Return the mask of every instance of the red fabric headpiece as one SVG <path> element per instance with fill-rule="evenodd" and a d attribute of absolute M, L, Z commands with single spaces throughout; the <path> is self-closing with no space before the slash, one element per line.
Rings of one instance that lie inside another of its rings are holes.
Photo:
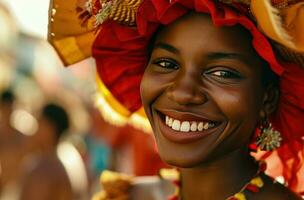
<path fill-rule="evenodd" d="M 104 23 L 96 40 L 93 47 L 93 55 L 96 60 L 98 74 L 108 88 L 117 99 L 131 111 L 135 111 L 141 107 L 141 102 L 139 90 L 140 82 L 147 62 L 147 46 L 152 36 L 160 25 L 167 25 L 192 10 L 197 12 L 210 13 L 214 24 L 218 26 L 231 26 L 240 24 L 250 31 L 253 37 L 252 45 L 261 57 L 268 62 L 270 67 L 276 74 L 280 76 L 280 88 L 281 94 L 278 112 L 273 115 L 271 120 L 275 129 L 281 132 L 284 142 L 277 151 L 284 167 L 283 174 L 289 185 L 292 189 L 297 190 L 298 182 L 297 173 L 302 165 L 303 149 L 304 123 L 304 70 L 298 66 L 293 64 L 289 64 L 279 63 L 269 42 L 265 36 L 257 29 L 255 25 L 250 19 L 231 8 L 222 4 L 218 4 L 211 0 L 174 0 L 170 4 L 168 0 L 145 0 L 140 7 L 137 16 L 137 28 L 121 25 L 113 21 L 108 21 Z"/>

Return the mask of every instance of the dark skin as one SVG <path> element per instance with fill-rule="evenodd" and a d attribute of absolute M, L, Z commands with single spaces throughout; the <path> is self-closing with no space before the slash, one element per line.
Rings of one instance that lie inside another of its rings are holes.
<path fill-rule="evenodd" d="M 165 162 L 174 166 L 181 168 L 182 184 L 181 192 L 183 200 L 200 200 L 204 199 L 223 200 L 238 192 L 257 172 L 257 166 L 249 154 L 248 145 L 258 123 L 275 111 L 278 99 L 278 89 L 270 85 L 262 84 L 263 68 L 264 61 L 257 54 L 251 44 L 252 37 L 242 26 L 224 27 L 218 27 L 214 26 L 209 16 L 204 14 L 190 13 L 162 29 L 157 35 L 148 65 L 141 84 L 141 94 L 144 107 L 153 129 L 160 155 Z M 165 115 L 181 121 L 193 121 L 193 119 L 212 122 L 216 125 L 202 133 L 196 132 L 201 136 L 193 138 L 186 138 L 181 134 L 191 134 L 175 131 L 165 125 Z M 272 182 L 269 177 L 264 176 L 265 185 L 260 192 L 252 195 L 247 195 L 247 199 L 270 199 L 299 199 L 286 188 Z"/>

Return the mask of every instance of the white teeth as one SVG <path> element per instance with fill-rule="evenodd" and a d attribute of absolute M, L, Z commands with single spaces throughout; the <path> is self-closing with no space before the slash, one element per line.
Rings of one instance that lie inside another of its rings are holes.
<path fill-rule="evenodd" d="M 168 116 L 165 116 L 165 121 L 166 125 L 172 128 L 173 130 L 183 132 L 193 132 L 207 130 L 214 127 L 215 125 L 215 123 L 209 122 L 204 122 L 190 121 L 192 122 L 186 121 L 182 121 L 175 119 L 172 118 Z"/>
<path fill-rule="evenodd" d="M 205 129 L 203 130 L 207 130 L 209 127 L 209 123 L 207 123 L 209 122 L 205 123 L 203 128 Z"/>
<path fill-rule="evenodd" d="M 174 120 L 172 125 L 172 129 L 178 131 L 180 130 L 180 121 L 178 120 Z"/>
<path fill-rule="evenodd" d="M 204 123 L 203 122 L 199 122 L 198 127 L 197 126 L 198 131 L 202 131 L 204 126 Z"/>
<path fill-rule="evenodd" d="M 190 129 L 192 132 L 197 131 L 197 122 L 192 122 Z"/>
<path fill-rule="evenodd" d="M 182 122 L 180 129 L 181 132 L 189 132 L 190 130 L 190 122 L 186 121 Z"/>

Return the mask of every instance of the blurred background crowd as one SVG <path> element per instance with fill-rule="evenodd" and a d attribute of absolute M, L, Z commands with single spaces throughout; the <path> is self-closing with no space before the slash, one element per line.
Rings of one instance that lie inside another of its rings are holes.
<path fill-rule="evenodd" d="M 0 0 L 0 200 L 49 200 L 88 200 L 95 191 L 99 190 L 99 175 L 103 170 L 108 169 L 139 175 L 154 175 L 164 165 L 158 157 L 152 135 L 127 123 L 115 123 L 115 120 L 109 121 L 102 117 L 100 110 L 104 106 L 101 95 L 97 95 L 96 89 L 94 61 L 89 59 L 65 69 L 58 57 L 46 40 L 48 9 L 49 0 Z"/>

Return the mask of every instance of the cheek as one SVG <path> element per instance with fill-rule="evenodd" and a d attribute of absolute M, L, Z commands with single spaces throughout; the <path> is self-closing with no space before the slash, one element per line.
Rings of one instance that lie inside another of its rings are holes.
<path fill-rule="evenodd" d="M 147 116 L 150 121 L 151 123 L 152 121 L 151 105 L 154 100 L 158 95 L 158 85 L 157 80 L 146 71 L 148 70 L 146 70 L 142 79 L 140 87 L 140 92 L 141 96 L 142 104 L 145 110 Z"/>
<path fill-rule="evenodd" d="M 218 92 L 213 92 L 212 95 L 213 99 L 216 99 L 216 102 L 224 114 L 230 122 L 247 121 L 247 120 L 256 121 L 262 104 L 261 98 L 260 89 L 253 87 L 247 86 L 249 87 L 227 88 L 219 89 Z"/>
<path fill-rule="evenodd" d="M 154 95 L 150 95 L 152 94 L 148 92 L 149 88 L 149 86 L 151 83 L 151 79 L 145 72 L 141 82 L 140 87 L 140 92 L 142 103 L 147 113 L 149 105 L 152 100 L 153 96 Z"/>
<path fill-rule="evenodd" d="M 161 74 L 154 73 L 149 71 L 149 69 L 146 69 L 146 70 L 143 77 L 141 82 L 140 89 L 141 97 L 143 105 L 147 113 L 148 108 L 152 105 L 153 102 L 157 100 L 157 98 L 163 94 L 165 90 L 167 83 L 167 79 L 160 75 Z"/>
<path fill-rule="evenodd" d="M 140 88 L 140 93 L 142 102 L 144 107 L 146 107 L 151 98 L 150 96 L 152 96 L 147 92 L 149 87 L 150 81 L 149 77 L 148 77 L 145 72 L 141 81 Z"/>

